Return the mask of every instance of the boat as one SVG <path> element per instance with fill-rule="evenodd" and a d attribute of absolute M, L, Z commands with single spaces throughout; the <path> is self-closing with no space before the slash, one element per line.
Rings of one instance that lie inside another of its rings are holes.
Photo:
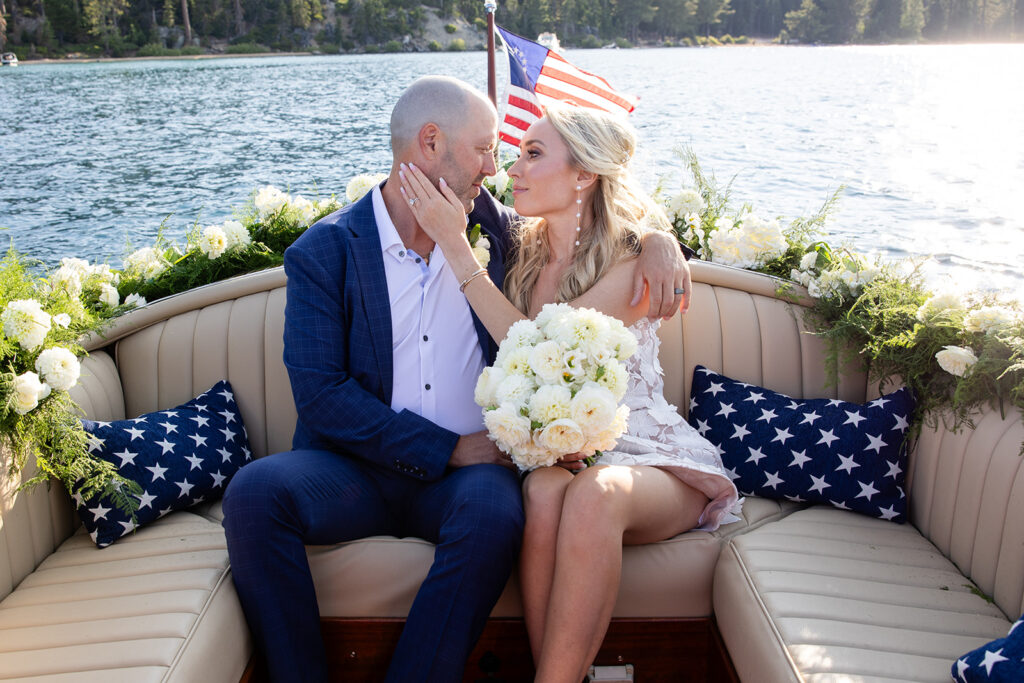
<path fill-rule="evenodd" d="M 552 51 L 560 53 L 563 51 L 556 33 L 552 32 L 543 32 L 538 35 L 536 42 Z"/>
<path fill-rule="evenodd" d="M 13 67 L 18 66 L 19 62 L 17 56 L 12 52 L 2 53 L 2 57 L 0 57 L 0 66 L 9 66 Z"/>

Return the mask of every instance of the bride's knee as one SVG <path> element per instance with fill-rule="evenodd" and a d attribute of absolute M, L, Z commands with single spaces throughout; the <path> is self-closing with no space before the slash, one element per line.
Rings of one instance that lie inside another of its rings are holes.
<path fill-rule="evenodd" d="M 572 479 L 572 474 L 559 467 L 548 467 L 535 470 L 526 477 L 523 484 L 523 496 L 524 506 L 527 510 L 541 508 L 560 507 L 566 490 Z"/>

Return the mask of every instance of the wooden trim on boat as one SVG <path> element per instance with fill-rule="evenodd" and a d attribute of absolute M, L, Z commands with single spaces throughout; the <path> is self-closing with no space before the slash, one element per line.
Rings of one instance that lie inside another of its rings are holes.
<path fill-rule="evenodd" d="M 738 683 L 738 679 L 715 623 L 710 617 L 685 619 L 613 619 L 595 663 L 599 665 L 634 664 L 634 681 L 641 683 Z M 351 683 L 379 681 L 383 676 L 404 624 L 404 619 L 350 619 L 324 618 L 321 623 L 332 681 Z M 531 681 L 534 673 L 524 622 L 518 618 L 491 618 L 468 661 L 463 683 L 515 683 Z M 255 655 L 239 683 L 267 683 L 265 670 Z"/>

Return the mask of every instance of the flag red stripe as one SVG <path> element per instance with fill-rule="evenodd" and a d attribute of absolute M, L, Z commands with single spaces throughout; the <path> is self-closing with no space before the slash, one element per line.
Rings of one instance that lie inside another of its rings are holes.
<path fill-rule="evenodd" d="M 499 135 L 500 140 L 517 147 L 520 145 L 521 141 L 519 138 L 516 138 L 502 131 Z"/>
<path fill-rule="evenodd" d="M 610 107 L 604 107 L 594 102 L 581 99 L 571 94 L 538 83 L 536 90 L 537 94 L 559 101 L 576 103 L 581 106 L 597 109 L 605 111 L 610 111 Z"/>
<path fill-rule="evenodd" d="M 509 124 L 524 131 L 528 129 L 532 122 L 528 122 L 522 119 L 515 117 L 510 114 L 506 114 L 504 122 Z"/>
<path fill-rule="evenodd" d="M 540 74 L 549 78 L 569 84 L 592 93 L 598 97 L 608 101 L 628 111 L 632 111 L 635 107 L 632 103 L 608 89 L 603 88 L 593 83 L 556 69 L 551 68 L 545 64 L 542 68 Z M 538 79 L 537 91 L 540 91 L 541 84 Z"/>
<path fill-rule="evenodd" d="M 509 94 L 508 99 L 509 105 L 532 113 L 539 118 L 544 114 L 535 102 Z"/>

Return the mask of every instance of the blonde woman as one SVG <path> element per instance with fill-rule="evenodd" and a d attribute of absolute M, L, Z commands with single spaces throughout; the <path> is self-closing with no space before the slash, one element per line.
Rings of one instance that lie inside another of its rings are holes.
<path fill-rule="evenodd" d="M 637 256 L 641 226 L 667 228 L 667 218 L 633 182 L 628 167 L 636 146 L 636 134 L 626 121 L 602 112 L 570 106 L 554 106 L 524 134 L 519 160 L 510 168 L 517 214 L 531 218 L 520 224 L 503 294 L 482 271 L 466 238 L 466 218 L 461 204 L 442 178 L 437 189 L 413 166 L 402 170 L 403 192 L 422 228 L 437 242 L 464 288 L 469 303 L 495 340 L 502 340 L 513 322 L 536 315 L 545 303 L 561 302 L 590 307 L 620 319 L 638 337 L 638 350 L 628 362 L 630 378 L 625 401 L 631 409 L 628 432 L 589 469 L 578 454 L 564 457 L 559 466 L 534 470 L 524 480 L 526 520 L 520 566 L 524 613 L 539 681 L 579 683 L 599 649 L 610 620 L 620 581 L 623 544 L 649 544 L 697 527 L 712 530 L 731 517 L 738 495 L 713 446 L 687 425 L 663 397 L 656 322 L 646 319 L 647 301 L 632 302 L 633 259 Z"/>

